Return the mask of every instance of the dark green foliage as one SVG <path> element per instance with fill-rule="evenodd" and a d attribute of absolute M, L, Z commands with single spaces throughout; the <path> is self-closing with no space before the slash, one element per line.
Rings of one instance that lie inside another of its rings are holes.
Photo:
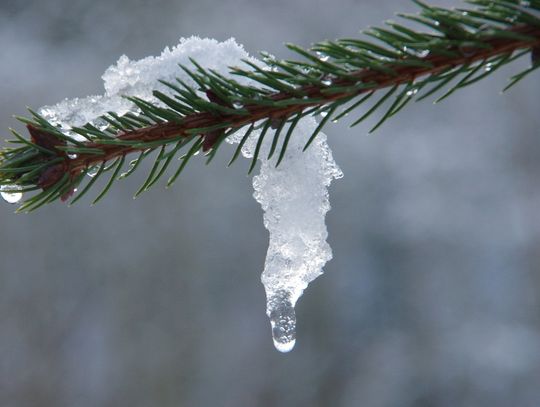
<path fill-rule="evenodd" d="M 81 182 L 87 182 L 71 203 L 79 201 L 105 173 L 110 172 L 108 181 L 93 203 L 102 199 L 116 181 L 134 173 L 145 158 L 156 152 L 151 170 L 135 196 L 149 189 L 171 170 L 171 165 L 179 155 L 180 163 L 168 179 L 167 186 L 175 182 L 192 158 L 201 150 L 206 153 L 207 163 L 211 162 L 227 137 L 242 130 L 244 134 L 229 163 L 234 163 L 254 130 L 260 129 L 249 173 L 255 168 L 265 136 L 272 140 L 267 159 L 275 158 L 276 166 L 284 159 L 294 129 L 302 117 L 322 114 L 322 119 L 303 149 L 308 148 L 329 120 L 336 121 L 355 111 L 361 112 L 351 127 L 382 111 L 371 131 L 375 130 L 413 100 L 418 101 L 437 94 L 436 102 L 442 101 L 456 91 L 473 84 L 525 54 L 530 54 L 531 66 L 513 76 L 505 90 L 513 86 L 540 66 L 540 0 L 469 0 L 470 9 L 445 9 L 413 0 L 420 8 L 419 15 L 402 14 L 402 18 L 424 26 L 425 32 L 389 20 L 384 28 L 369 28 L 363 38 L 341 39 L 316 43 L 308 50 L 289 44 L 288 48 L 300 56 L 300 60 L 279 60 L 262 52 L 264 66 L 245 61 L 245 67 L 232 67 L 228 78 L 210 69 L 206 69 L 193 60 L 191 67 L 179 66 L 197 85 L 193 88 L 180 79 L 174 83 L 162 82 L 169 90 L 169 94 L 154 90 L 155 103 L 128 96 L 136 111 L 121 116 L 112 111 L 101 117 L 104 128 L 91 123 L 70 129 L 85 140 L 75 140 L 30 109 L 30 118 L 17 117 L 27 126 L 32 137 L 28 139 L 11 129 L 13 146 L 0 151 L 0 187 L 18 189 L 24 192 L 39 191 L 20 206 L 19 211 L 30 211 L 58 199 L 67 200 Z M 138 153 L 126 172 L 122 173 L 127 154 Z M 251 85 L 240 84 L 235 77 L 251 79 Z M 93 177 L 85 177 L 90 168 L 99 168 Z"/>

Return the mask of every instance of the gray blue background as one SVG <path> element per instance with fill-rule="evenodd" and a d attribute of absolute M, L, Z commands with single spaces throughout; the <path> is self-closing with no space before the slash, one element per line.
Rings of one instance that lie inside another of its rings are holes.
<path fill-rule="evenodd" d="M 330 187 L 332 208 L 327 221 L 334 258 L 298 303 L 298 344 L 293 353 L 282 355 L 273 349 L 260 278 L 268 241 L 260 207 L 253 199 L 246 161 L 224 170 L 232 149 L 224 149 L 210 167 L 194 161 L 172 190 L 159 186 L 135 200 L 130 197 L 144 178 L 144 171 L 119 184 L 94 208 L 87 201 L 70 209 L 57 203 L 30 215 L 14 215 L 12 206 L 0 204 L 0 405 L 7 407 L 185 406 L 488 407 L 530 407 L 540 404 L 540 161 L 539 114 L 540 77 L 536 73 L 505 95 L 499 95 L 509 76 L 529 63 L 525 59 L 435 106 L 428 101 L 411 105 L 373 135 L 366 134 L 373 122 L 348 130 L 346 121 L 326 128 L 335 158 L 346 175 Z M 319 40 L 356 36 L 359 30 L 393 17 L 394 12 L 416 10 L 410 2 L 394 0 L 363 1 L 275 0 L 175 0 L 0 0 L 0 126 L 7 138 L 7 128 L 17 125 L 11 114 L 24 114 L 26 105 L 37 107 L 71 97 L 102 93 L 101 73 L 123 53 L 134 59 L 157 54 L 183 36 L 234 37 L 253 54 L 262 49 L 286 58 L 285 41 L 306 46 Z M 463 5 L 457 1 L 438 1 L 443 5 Z"/>

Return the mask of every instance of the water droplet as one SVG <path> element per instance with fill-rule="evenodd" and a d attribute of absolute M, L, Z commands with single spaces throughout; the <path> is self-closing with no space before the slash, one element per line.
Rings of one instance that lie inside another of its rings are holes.
<path fill-rule="evenodd" d="M 290 294 L 284 290 L 280 290 L 269 298 L 267 304 L 267 314 L 270 319 L 272 331 L 273 342 L 276 349 L 281 352 L 289 352 L 294 348 L 296 340 L 296 317 L 294 307 L 290 299 Z"/>
<path fill-rule="evenodd" d="M 130 175 L 130 171 L 132 171 L 134 166 L 137 164 L 138 159 L 136 159 L 131 161 L 130 161 L 128 169 L 124 172 L 120 174 L 119 179 L 122 179 Z"/>
<path fill-rule="evenodd" d="M 4 186 L 0 186 L 0 194 L 2 197 L 7 203 L 14 204 L 18 202 L 22 199 L 23 194 L 20 192 L 16 192 L 21 189 L 19 186 L 15 185 L 2 185 Z"/>
<path fill-rule="evenodd" d="M 235 109 L 239 109 L 243 108 L 243 104 L 239 102 L 234 102 L 233 105 Z"/>
<path fill-rule="evenodd" d="M 484 70 L 487 72 L 491 71 L 493 67 L 493 64 L 491 63 L 489 63 L 485 66 Z"/>
<path fill-rule="evenodd" d="M 77 158 L 79 156 L 75 153 L 68 153 L 67 155 L 69 159 L 73 159 L 72 160 Z"/>
<path fill-rule="evenodd" d="M 89 177 L 93 178 L 97 173 L 99 169 L 99 166 L 95 166 L 87 169 L 86 173 Z"/>
<path fill-rule="evenodd" d="M 326 78 L 322 80 L 321 83 L 325 85 L 325 86 L 329 86 L 332 85 L 332 80 L 328 78 Z"/>
<path fill-rule="evenodd" d="M 320 114 L 319 115 L 324 118 L 325 117 L 328 115 L 328 111 L 322 111 L 318 113 Z"/>
<path fill-rule="evenodd" d="M 412 89 L 408 91 L 407 91 L 406 95 L 409 96 L 409 97 L 414 95 L 418 93 L 418 88 L 414 88 Z"/>
<path fill-rule="evenodd" d="M 320 52 L 316 52 L 317 55 L 320 60 L 324 62 L 328 60 L 329 58 L 329 56 L 324 54 Z"/>
<path fill-rule="evenodd" d="M 101 131 L 105 131 L 109 126 L 109 125 L 110 124 L 101 118 L 96 118 L 92 123 L 97 129 Z"/>
<path fill-rule="evenodd" d="M 428 51 L 430 50 L 420 50 L 404 46 L 403 49 L 403 51 L 411 55 L 415 56 L 419 58 L 424 58 L 428 56 L 430 52 Z"/>

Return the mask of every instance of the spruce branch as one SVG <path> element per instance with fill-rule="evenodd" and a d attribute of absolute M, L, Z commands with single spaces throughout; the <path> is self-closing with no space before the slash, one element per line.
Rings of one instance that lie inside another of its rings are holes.
<path fill-rule="evenodd" d="M 329 120 L 335 121 L 371 102 L 374 96 L 382 92 L 382 96 L 369 107 L 350 126 L 356 125 L 388 105 L 371 132 L 414 100 L 419 101 L 440 92 L 437 102 L 459 90 L 473 84 L 525 54 L 530 54 L 531 66 L 514 76 L 504 90 L 513 86 L 540 66 L 540 0 L 468 0 L 474 7 L 467 9 L 448 9 L 432 6 L 413 0 L 420 8 L 420 14 L 399 16 L 428 28 L 424 33 L 389 20 L 386 28 L 371 28 L 363 33 L 374 39 L 341 39 L 316 43 L 308 50 L 289 44 L 288 48 L 300 55 L 300 60 L 279 60 L 263 52 L 264 67 L 245 60 L 246 68 L 232 67 L 228 78 L 191 60 L 193 67 L 179 66 L 197 84 L 195 89 L 179 79 L 174 83 L 163 82 L 171 94 L 154 91 L 155 102 L 128 96 L 137 111 L 120 116 L 112 111 L 100 118 L 108 125 L 99 129 L 94 122 L 70 129 L 85 140 L 80 142 L 30 109 L 31 118 L 17 118 L 27 125 L 29 140 L 12 130 L 14 146 L 0 151 L 0 187 L 3 193 L 37 191 L 19 207 L 18 211 L 30 211 L 55 200 L 68 201 L 89 172 L 93 175 L 71 203 L 77 202 L 91 189 L 97 179 L 110 172 L 109 180 L 94 202 L 99 201 L 117 180 L 131 175 L 153 151 L 159 151 L 148 176 L 136 195 L 147 190 L 165 175 L 177 156 L 181 156 L 181 163 L 169 178 L 167 185 L 174 183 L 192 157 L 201 149 L 212 160 L 224 139 L 242 129 L 247 129 L 230 162 L 236 161 L 242 146 L 255 128 L 262 128 L 249 172 L 254 169 L 264 136 L 275 129 L 269 156 L 277 155 L 277 166 L 284 159 L 290 137 L 301 118 L 308 115 L 324 115 L 319 125 L 306 144 L 306 149 Z M 122 173 L 127 155 L 138 153 L 126 172 Z M 242 85 L 234 76 L 251 79 L 252 85 Z"/>

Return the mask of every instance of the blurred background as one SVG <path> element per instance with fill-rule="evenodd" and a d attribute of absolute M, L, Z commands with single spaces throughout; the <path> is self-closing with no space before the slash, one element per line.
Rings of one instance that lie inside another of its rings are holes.
<path fill-rule="evenodd" d="M 310 285 L 297 307 L 299 325 L 297 347 L 288 355 L 273 349 L 260 277 L 268 240 L 259 205 L 254 200 L 246 161 L 224 170 L 233 148 L 225 148 L 210 167 L 194 160 L 172 190 L 156 187 L 136 200 L 130 199 L 146 175 L 144 170 L 116 186 L 100 204 L 91 208 L 88 200 L 72 208 L 57 203 L 29 215 L 14 215 L 12 205 L 0 204 L 0 403 L 1 407 L 189 406 L 484 407 L 528 407 L 540 404 L 540 156 L 539 77 L 537 72 L 505 95 L 499 95 L 509 76 L 530 62 L 525 59 L 435 106 L 428 102 L 411 105 L 373 135 L 366 135 L 373 121 L 349 130 L 346 122 L 326 127 L 336 160 L 346 175 L 331 185 L 331 211 L 326 219 L 335 258 L 325 266 L 326 274 Z M 24 114 L 26 105 L 37 107 L 72 97 L 103 93 L 101 74 L 123 53 L 134 59 L 159 54 L 166 45 L 175 45 L 180 37 L 195 35 L 223 40 L 233 36 L 254 55 L 262 49 L 286 58 L 285 41 L 306 46 L 315 41 L 357 35 L 358 30 L 381 23 L 397 12 L 416 11 L 411 3 L 398 0 L 275 0 L 271 2 L 256 0 L 0 0 L 0 128 L 18 126 L 11 114 Z M 457 0 L 437 4 L 462 6 Z"/>

